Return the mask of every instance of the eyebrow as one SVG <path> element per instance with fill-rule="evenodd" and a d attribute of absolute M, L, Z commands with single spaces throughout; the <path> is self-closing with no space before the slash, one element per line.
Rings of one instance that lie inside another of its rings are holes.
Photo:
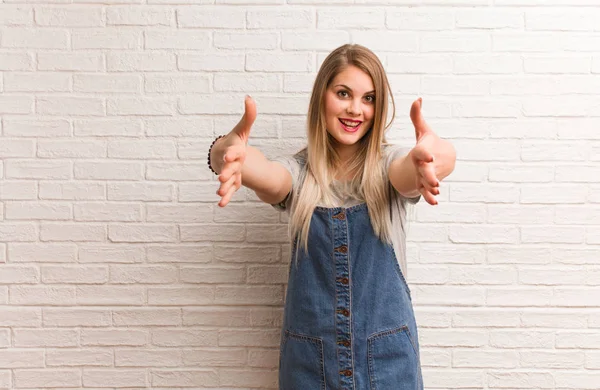
<path fill-rule="evenodd" d="M 341 86 L 351 91 L 352 91 L 352 89 L 346 85 L 342 84 L 337 84 L 339 85 L 335 85 L 334 87 Z M 376 91 L 374 90 L 371 91 L 367 92 L 366 91 L 365 95 L 368 94 L 373 93 Z"/>

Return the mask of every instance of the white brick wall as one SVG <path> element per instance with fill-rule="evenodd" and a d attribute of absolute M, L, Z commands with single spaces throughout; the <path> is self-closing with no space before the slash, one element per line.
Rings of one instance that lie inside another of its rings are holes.
<path fill-rule="evenodd" d="M 225 210 L 216 207 L 218 184 L 205 165 L 207 148 L 216 135 L 228 131 L 239 118 L 245 93 L 256 98 L 259 113 L 251 142 L 270 156 L 296 151 L 303 143 L 308 96 L 318 67 L 330 50 L 348 41 L 367 45 L 379 55 L 388 70 L 397 105 L 397 120 L 388 137 L 410 146 L 414 141 L 407 108 L 418 95 L 424 98 L 424 113 L 436 131 L 456 144 L 459 159 L 455 173 L 442 185 L 441 206 L 417 205 L 409 233 L 409 279 L 420 329 L 424 381 L 427 389 L 599 389 L 600 373 L 600 2 L 594 0 L 242 0 L 56 1 L 0 0 L 0 389 L 67 388 L 167 388 L 276 389 L 279 333 L 289 258 L 285 216 L 262 204 L 252 192 L 242 189 Z"/>

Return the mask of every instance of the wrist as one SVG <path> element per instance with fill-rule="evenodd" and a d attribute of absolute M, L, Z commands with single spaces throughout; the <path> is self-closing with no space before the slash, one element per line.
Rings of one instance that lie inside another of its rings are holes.
<path fill-rule="evenodd" d="M 223 147 L 222 149 L 224 135 L 219 135 L 213 142 L 209 148 L 208 155 L 208 161 L 207 161 L 209 169 L 216 175 L 220 174 L 223 164 Z"/>

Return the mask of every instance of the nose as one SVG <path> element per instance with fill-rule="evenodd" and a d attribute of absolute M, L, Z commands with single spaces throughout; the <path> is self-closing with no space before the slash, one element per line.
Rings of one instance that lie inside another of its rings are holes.
<path fill-rule="evenodd" d="M 347 108 L 347 111 L 349 115 L 360 115 L 361 113 L 361 105 L 360 100 L 355 99 L 351 101 Z"/>

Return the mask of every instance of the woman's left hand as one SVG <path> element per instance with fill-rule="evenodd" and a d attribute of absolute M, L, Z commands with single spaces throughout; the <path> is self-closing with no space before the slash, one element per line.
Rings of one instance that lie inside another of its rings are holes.
<path fill-rule="evenodd" d="M 421 113 L 422 99 L 420 98 L 413 102 L 410 112 L 411 120 L 415 128 L 416 140 L 416 145 L 409 154 L 416 170 L 417 189 L 428 203 L 432 205 L 439 204 L 434 196 L 439 195 L 439 187 L 440 183 L 436 171 L 435 157 L 433 153 L 440 139 L 431 129 L 424 119 Z"/>

